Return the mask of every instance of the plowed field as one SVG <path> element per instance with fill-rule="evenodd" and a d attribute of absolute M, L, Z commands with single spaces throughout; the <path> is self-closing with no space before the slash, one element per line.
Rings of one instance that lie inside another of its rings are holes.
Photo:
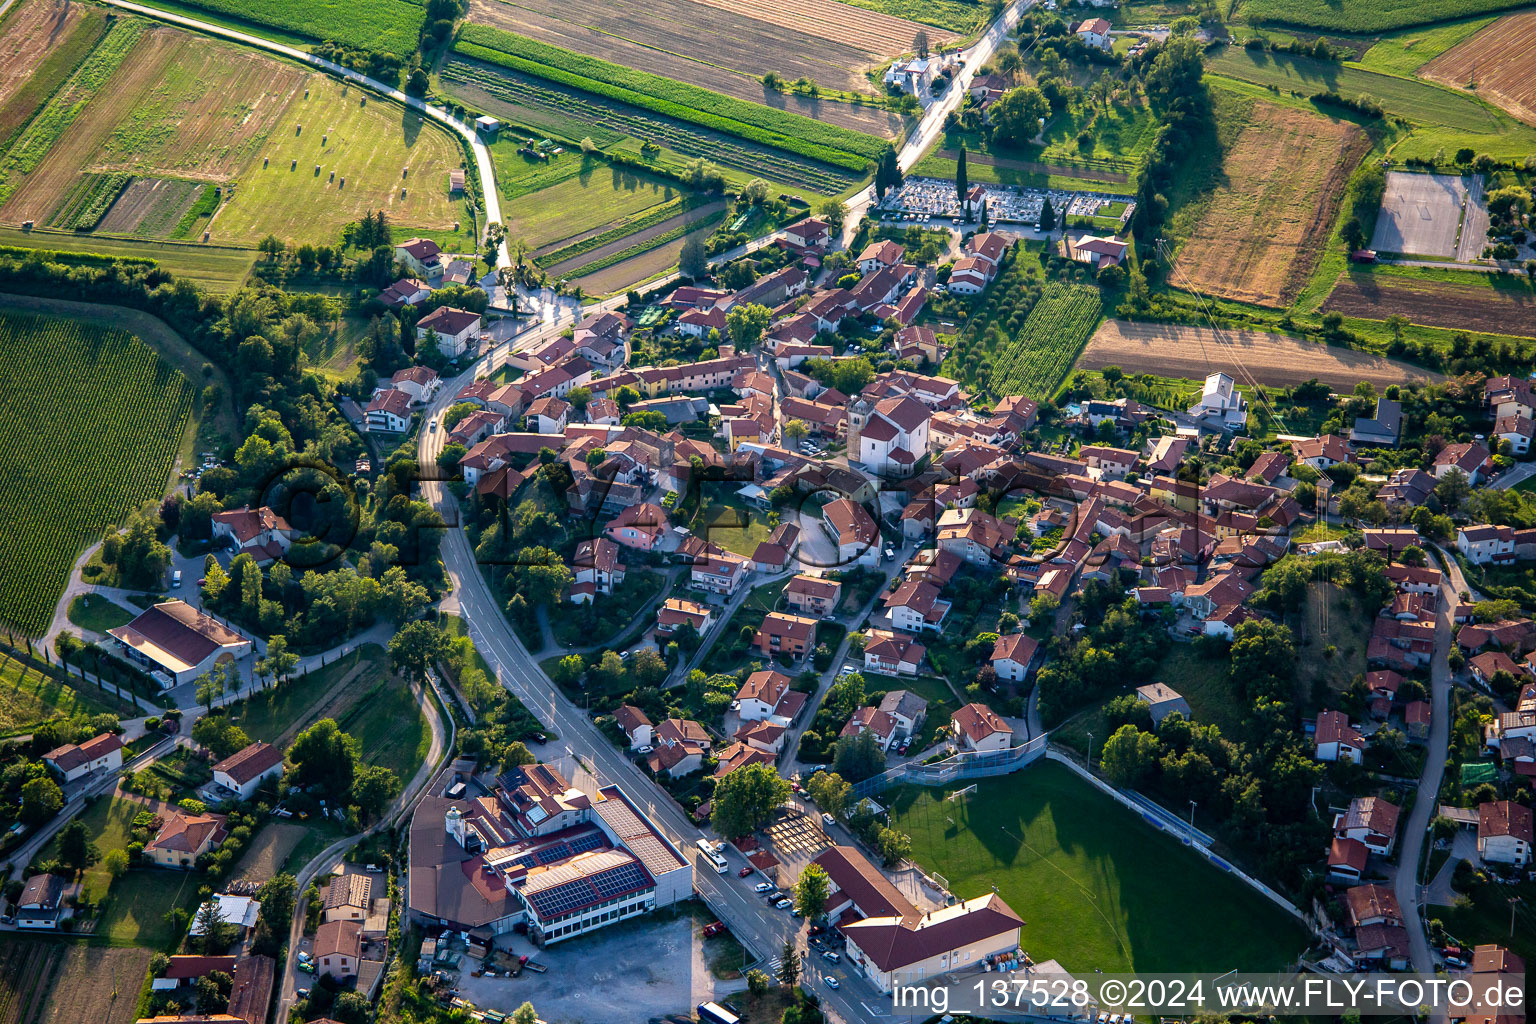
<path fill-rule="evenodd" d="M 1254 331 L 1217 331 L 1200 327 L 1107 320 L 1099 327 L 1076 365 L 1082 369 L 1100 369 L 1114 364 L 1128 373 L 1147 373 L 1200 380 L 1215 371 L 1233 372 L 1239 360 L 1261 385 L 1291 386 L 1314 378 L 1347 392 L 1359 381 L 1368 380 L 1379 387 L 1419 380 L 1440 379 L 1441 375 L 1383 357 L 1276 334 Z"/>
<path fill-rule="evenodd" d="M 1536 10 L 1529 10 L 1501 18 L 1419 69 L 1418 76 L 1463 90 L 1475 81 L 1477 95 L 1502 108 L 1525 122 L 1536 125 Z"/>
<path fill-rule="evenodd" d="M 123 192 L 98 225 L 98 230 L 117 233 L 162 236 L 168 234 L 190 207 L 205 186 L 195 181 L 160 178 L 136 178 Z"/>
<path fill-rule="evenodd" d="M 82 9 L 80 5 L 62 4 L 52 0 L 33 0 L 22 5 L 6 22 L 0 40 L 0 109 L 10 100 L 33 75 L 49 53 L 70 37 L 80 22 Z"/>
<path fill-rule="evenodd" d="M 1455 284 L 1448 282 L 1410 279 L 1357 273 L 1342 278 L 1323 306 L 1323 310 L 1335 310 L 1349 316 L 1381 320 L 1399 313 L 1417 324 L 1490 333 L 1536 337 L 1536 299 L 1530 292 Z"/>
<path fill-rule="evenodd" d="M 470 19 L 557 46 L 755 102 L 763 103 L 871 134 L 889 135 L 891 119 L 880 109 L 772 92 L 763 87 L 759 76 L 773 70 L 789 81 L 806 76 L 826 89 L 871 92 L 864 71 L 909 48 L 918 30 L 935 36 L 933 27 L 826 0 L 618 0 L 472 0 Z"/>
<path fill-rule="evenodd" d="M 1329 233 L 1347 179 L 1370 142 L 1358 127 L 1303 111 L 1256 102 L 1250 122 L 1224 157 L 1224 177 L 1179 257 L 1174 283 L 1226 298 L 1269 305 L 1289 305 L 1308 279 Z"/>

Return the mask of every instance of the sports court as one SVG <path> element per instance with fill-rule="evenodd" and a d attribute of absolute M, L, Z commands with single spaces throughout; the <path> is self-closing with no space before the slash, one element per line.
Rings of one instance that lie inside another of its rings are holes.
<path fill-rule="evenodd" d="M 1468 195 L 1468 180 L 1459 176 L 1392 171 L 1387 173 L 1385 189 L 1370 247 L 1379 252 L 1396 253 L 1453 258 L 1457 256 L 1459 231 Z"/>

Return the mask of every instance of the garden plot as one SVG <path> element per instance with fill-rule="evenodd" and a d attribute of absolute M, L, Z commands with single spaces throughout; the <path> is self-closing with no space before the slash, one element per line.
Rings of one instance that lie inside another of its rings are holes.
<path fill-rule="evenodd" d="M 764 87 L 760 76 L 771 70 L 790 81 L 804 76 L 827 88 L 850 92 L 872 92 L 865 73 L 910 48 L 917 31 L 934 32 L 920 24 L 835 3 L 815 0 L 758 5 L 729 0 L 708 3 L 691 0 L 647 0 L 643 3 L 598 0 L 472 0 L 470 20 L 580 53 L 870 134 L 889 135 L 897 122 L 881 108 L 777 93 Z"/>
<path fill-rule="evenodd" d="M 1468 197 L 1468 187 L 1465 178 L 1449 175 L 1393 171 L 1387 173 L 1385 190 L 1371 243 L 1373 249 L 1383 252 L 1455 258 L 1458 247 L 1458 237 Z"/>
<path fill-rule="evenodd" d="M 150 177 L 133 179 L 121 193 L 97 226 L 102 231 L 158 237 L 169 235 L 191 207 L 205 185 L 197 181 Z"/>

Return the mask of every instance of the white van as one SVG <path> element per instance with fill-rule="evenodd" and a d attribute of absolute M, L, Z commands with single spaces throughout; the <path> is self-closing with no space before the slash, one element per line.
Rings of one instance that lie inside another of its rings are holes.
<path fill-rule="evenodd" d="M 173 570 L 172 584 L 173 588 L 179 588 L 182 584 L 182 570 Z"/>

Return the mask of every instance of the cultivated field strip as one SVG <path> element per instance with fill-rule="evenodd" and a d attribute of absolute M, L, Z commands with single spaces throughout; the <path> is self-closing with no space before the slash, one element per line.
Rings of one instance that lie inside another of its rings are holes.
<path fill-rule="evenodd" d="M 1342 277 L 1321 309 L 1368 319 L 1383 320 L 1394 314 L 1405 315 L 1412 323 L 1454 329 L 1536 338 L 1536 299 L 1524 288 L 1496 288 L 1367 272 L 1354 272 Z"/>
<path fill-rule="evenodd" d="M 1502 108 L 1526 123 L 1536 125 L 1536 10 L 1527 10 L 1501 18 L 1458 45 L 1422 66 L 1417 72 L 1422 78 L 1465 90 L 1474 81 L 1478 96 Z"/>
<path fill-rule="evenodd" d="M 53 146 L 75 121 L 91 97 L 117 70 L 144 32 L 142 22 L 117 21 L 106 35 L 64 86 L 56 93 L 23 131 L 0 160 L 0 206 L 5 206 L 18 187 L 20 177 L 36 169 Z"/>
<path fill-rule="evenodd" d="M 629 136 L 656 144 L 690 157 L 702 157 L 716 164 L 833 194 L 843 191 L 857 180 L 855 175 L 830 166 L 736 138 L 569 87 L 526 77 L 475 61 L 454 58 L 441 72 L 444 82 L 465 93 L 466 100 L 478 94 L 507 105 L 499 114 L 513 120 L 521 108 L 537 116 L 546 111 L 552 118 L 570 119 L 611 132 L 614 139 Z"/>
<path fill-rule="evenodd" d="M 64 950 L 61 944 L 25 939 L 0 940 L 0 1024 L 35 1024 L 43 1019 L 41 1011 Z"/>
<path fill-rule="evenodd" d="M 1069 371 L 1098 323 L 1102 309 L 1098 288 L 1052 281 L 1047 285 L 1014 339 L 996 358 L 987 388 L 996 397 L 1024 394 L 1040 400 L 1051 396 Z"/>
<path fill-rule="evenodd" d="M 81 550 L 136 504 L 163 495 L 190 407 L 192 387 L 148 346 L 129 334 L 64 319 L 0 313 L 0 389 L 8 398 L 0 408 L 0 475 L 13 499 L 0 509 L 0 620 L 34 636 L 46 629 L 73 562 Z"/>
<path fill-rule="evenodd" d="M 1255 104 L 1252 117 L 1224 158 L 1224 177 L 1179 255 L 1175 283 L 1226 298 L 1263 304 L 1289 304 L 1305 285 L 1327 239 L 1347 178 L 1370 143 L 1358 127 L 1299 110 L 1261 102 Z"/>
<path fill-rule="evenodd" d="M 1101 369 L 1114 364 L 1130 374 L 1144 373 L 1198 380 L 1217 370 L 1231 371 L 1239 360 L 1258 383 L 1268 386 L 1292 386 L 1315 378 L 1345 393 L 1362 379 L 1382 388 L 1393 384 L 1444 379 L 1442 375 L 1373 354 L 1267 332 L 1235 330 L 1216 331 L 1211 328 L 1106 319 L 1093 336 L 1077 365 L 1083 369 Z M 1246 375 L 1238 383 L 1249 384 Z"/>
<path fill-rule="evenodd" d="M 0 37 L 0 109 L 29 82 L 51 52 L 64 45 L 81 22 L 83 7 L 77 3 L 61 7 L 49 0 L 24 0 L 4 23 L 4 30 Z"/>
<path fill-rule="evenodd" d="M 827 123 L 871 134 L 887 134 L 892 118 L 883 109 L 770 92 L 759 79 L 770 70 L 791 81 L 804 76 L 824 87 L 849 92 L 871 92 L 865 71 L 911 46 L 917 23 L 876 50 L 846 43 L 833 33 L 814 35 L 735 11 L 733 0 L 721 0 L 722 7 L 682 0 L 472 0 L 470 30 L 459 38 L 484 43 L 473 30 L 485 25 L 557 47 L 758 104 L 768 104 Z M 849 24 L 882 15 L 831 3 L 850 14 Z"/>
<path fill-rule="evenodd" d="M 178 0 L 179 4 L 230 16 L 246 23 L 273 28 L 317 41 L 332 40 L 360 48 L 407 57 L 416 49 L 420 30 L 425 16 L 424 5 L 404 0 L 241 0 Z M 146 0 L 149 6 L 155 6 L 155 0 Z"/>

